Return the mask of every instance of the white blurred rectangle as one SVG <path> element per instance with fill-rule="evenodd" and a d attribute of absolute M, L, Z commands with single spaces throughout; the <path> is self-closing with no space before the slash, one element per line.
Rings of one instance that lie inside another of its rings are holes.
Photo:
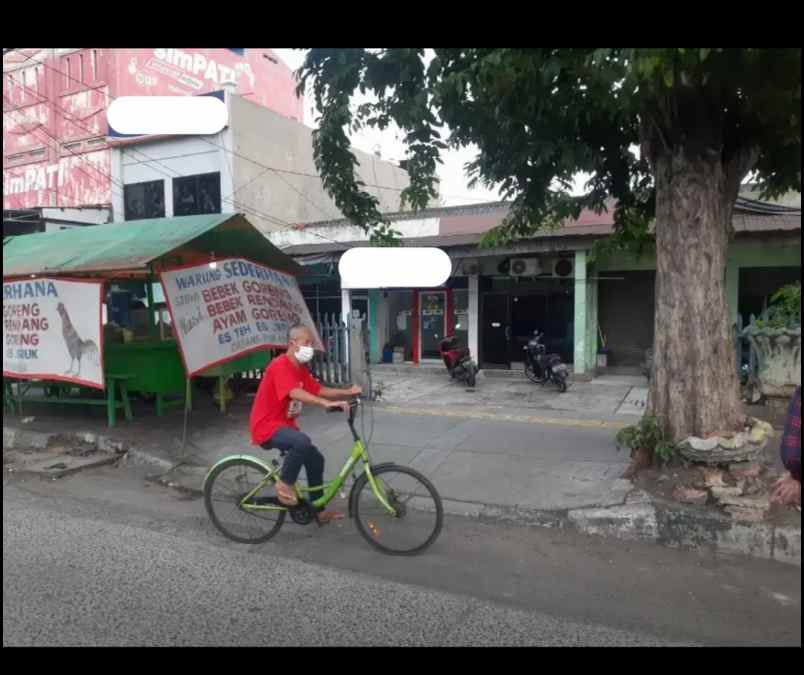
<path fill-rule="evenodd" d="M 128 96 L 115 99 L 108 109 L 108 124 L 116 133 L 124 135 L 207 135 L 216 134 L 224 128 L 228 121 L 228 113 L 226 105 L 221 99 L 211 96 Z"/>

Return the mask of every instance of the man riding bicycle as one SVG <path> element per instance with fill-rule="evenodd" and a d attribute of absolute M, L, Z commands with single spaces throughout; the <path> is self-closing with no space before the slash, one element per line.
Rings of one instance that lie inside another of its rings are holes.
<path fill-rule="evenodd" d="M 295 506 L 298 500 L 293 487 L 304 466 L 309 486 L 321 486 L 324 481 L 325 458 L 307 435 L 301 432 L 296 421 L 305 404 L 348 411 L 348 402 L 340 399 L 361 394 L 363 390 L 358 386 L 342 389 L 324 387 L 315 381 L 305 366 L 314 356 L 312 331 L 304 325 L 296 325 L 289 329 L 287 353 L 273 360 L 265 371 L 251 411 L 250 424 L 252 442 L 266 449 L 276 448 L 287 453 L 276 487 L 278 499 L 285 506 Z M 319 522 L 324 523 L 343 517 L 341 513 L 322 510 L 318 515 Z M 310 502 L 314 501 L 324 495 L 322 490 L 310 492 Z"/>

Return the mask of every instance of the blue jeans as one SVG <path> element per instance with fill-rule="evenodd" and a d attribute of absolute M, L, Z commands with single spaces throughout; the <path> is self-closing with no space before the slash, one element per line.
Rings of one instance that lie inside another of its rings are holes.
<path fill-rule="evenodd" d="M 309 436 L 297 430 L 287 427 L 282 427 L 262 446 L 265 450 L 275 448 L 286 452 L 286 457 L 279 477 L 285 484 L 292 485 L 297 482 L 302 467 L 305 468 L 308 485 L 313 486 L 319 486 L 323 484 L 325 459 L 321 452 L 313 445 Z M 323 496 L 323 489 L 310 492 L 310 501 L 315 501 Z"/>

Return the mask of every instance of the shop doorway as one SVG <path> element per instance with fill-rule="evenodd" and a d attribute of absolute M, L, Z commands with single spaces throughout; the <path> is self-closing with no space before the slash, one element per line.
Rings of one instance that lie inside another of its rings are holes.
<path fill-rule="evenodd" d="M 481 311 L 481 360 L 483 368 L 511 368 L 513 364 L 520 364 L 524 361 L 523 350 L 536 329 L 544 334 L 544 342 L 548 351 L 560 354 L 565 363 L 572 363 L 574 355 L 574 318 L 573 293 L 564 281 L 546 279 L 534 281 L 527 287 L 498 292 L 484 293 Z"/>
<path fill-rule="evenodd" d="M 420 305 L 421 309 L 420 332 L 421 358 L 425 360 L 441 360 L 439 343 L 446 336 L 446 291 L 427 291 L 420 294 Z"/>
<path fill-rule="evenodd" d="M 482 340 L 482 353 L 481 360 L 483 368 L 510 368 L 511 363 L 510 354 L 511 325 L 510 306 L 510 297 L 508 293 L 485 293 L 483 297 L 481 316 Z"/>

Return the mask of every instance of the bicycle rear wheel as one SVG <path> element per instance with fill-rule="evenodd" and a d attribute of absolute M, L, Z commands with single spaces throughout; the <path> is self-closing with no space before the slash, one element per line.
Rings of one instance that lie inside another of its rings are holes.
<path fill-rule="evenodd" d="M 249 500 L 248 504 L 258 504 L 278 507 L 270 510 L 252 510 L 242 503 L 243 499 L 261 483 L 267 475 L 265 468 L 258 463 L 244 458 L 235 458 L 217 465 L 205 483 L 204 490 L 205 507 L 211 520 L 217 529 L 227 538 L 240 543 L 253 544 L 265 542 L 275 535 L 281 527 L 286 516 L 286 509 L 280 508 L 272 482 L 265 486 Z"/>
<path fill-rule="evenodd" d="M 375 480 L 390 506 L 394 509 L 393 514 L 381 503 L 365 475 L 361 476 L 355 486 L 352 499 L 352 511 L 359 533 L 374 547 L 387 554 L 394 555 L 413 555 L 421 552 L 433 544 L 439 535 L 443 524 L 443 507 L 441 499 L 432 483 L 420 473 L 410 468 L 399 466 L 387 466 L 376 469 L 373 473 Z"/>

